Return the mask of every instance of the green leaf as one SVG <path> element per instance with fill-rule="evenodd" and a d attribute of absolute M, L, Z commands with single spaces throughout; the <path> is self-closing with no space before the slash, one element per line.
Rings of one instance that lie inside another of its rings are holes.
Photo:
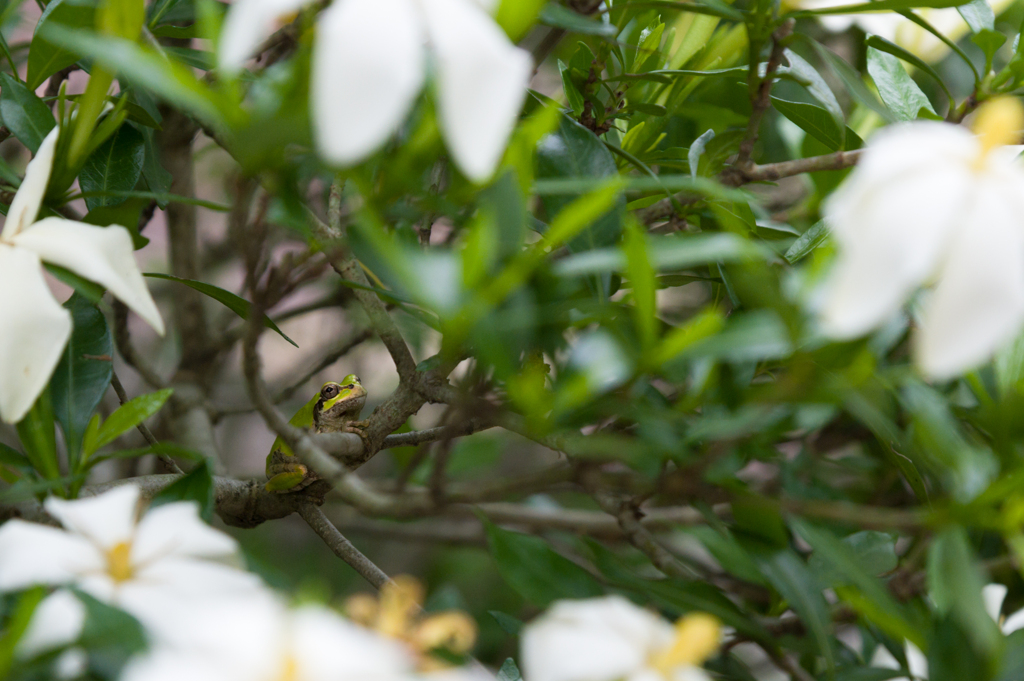
<path fill-rule="evenodd" d="M 584 16 L 568 8 L 553 2 L 548 2 L 540 12 L 539 21 L 546 25 L 567 30 L 572 32 L 609 38 L 615 36 L 618 31 L 615 25 L 599 22 Z"/>
<path fill-rule="evenodd" d="M 135 654 L 145 650 L 147 641 L 143 627 L 133 616 L 117 608 L 105 603 L 82 591 L 74 590 L 75 596 L 85 605 L 86 617 L 79 640 L 79 645 L 88 650 L 93 659 L 99 658 L 114 672 L 123 665 Z"/>
<path fill-rule="evenodd" d="M 916 120 L 921 109 L 925 109 L 934 113 L 934 109 L 927 97 L 909 75 L 896 57 L 869 47 L 867 51 L 867 69 L 882 99 L 900 122 Z"/>
<path fill-rule="evenodd" d="M 693 234 L 647 237 L 648 260 L 656 271 L 685 269 L 712 262 L 733 262 L 760 258 L 764 254 L 755 244 L 737 235 L 728 233 Z M 563 258 L 554 265 L 554 272 L 560 276 L 577 276 L 611 271 L 622 272 L 627 268 L 627 259 L 621 249 L 599 249 Z"/>
<path fill-rule="evenodd" d="M 48 263 L 42 264 L 46 270 L 58 280 L 74 289 L 80 295 L 93 304 L 98 304 L 105 293 L 105 289 L 101 286 L 95 283 L 85 279 L 67 269 Z"/>
<path fill-rule="evenodd" d="M 104 421 L 97 432 L 95 444 L 89 454 L 108 444 L 124 433 L 133 428 L 159 411 L 174 391 L 170 387 L 154 392 L 136 397 L 123 404 Z"/>
<path fill-rule="evenodd" d="M 175 281 L 186 285 L 216 300 L 237 314 L 241 319 L 248 320 L 251 310 L 251 303 L 240 297 L 230 292 L 215 286 L 201 282 L 159 273 L 144 273 L 144 276 Z M 281 331 L 273 321 L 268 316 L 264 315 L 264 326 L 274 331 L 292 345 L 298 347 L 296 343 Z"/>
<path fill-rule="evenodd" d="M 986 581 L 976 563 L 966 531 L 962 527 L 952 526 L 941 531 L 935 538 L 929 548 L 927 569 L 928 593 L 939 613 L 949 614 L 969 636 L 977 650 L 987 655 L 994 653 L 1000 644 L 1002 637 L 997 625 L 987 613 L 982 598 L 982 589 Z"/>
<path fill-rule="evenodd" d="M 796 240 L 786 252 L 784 256 L 790 264 L 794 264 L 805 257 L 828 240 L 830 232 L 823 219 L 813 225 Z"/>
<path fill-rule="evenodd" d="M 507 658 L 497 673 L 496 676 L 497 681 L 522 681 L 522 676 L 515 662 L 512 658 Z"/>
<path fill-rule="evenodd" d="M 524 625 L 522 621 L 504 612 L 493 610 L 487 611 L 498 624 L 501 629 L 511 636 L 518 636 L 521 630 Z"/>
<path fill-rule="evenodd" d="M 679 356 L 685 358 L 704 357 L 736 362 L 745 361 L 757 361 L 783 358 L 792 354 L 793 348 L 788 329 L 774 312 L 766 309 L 742 313 L 734 313 L 729 319 L 724 329 L 720 333 L 693 344 Z"/>
<path fill-rule="evenodd" d="M 104 316 L 98 309 L 77 292 L 63 305 L 71 312 L 73 323 L 72 334 L 51 380 L 50 385 L 54 413 L 62 429 L 69 457 L 70 471 L 77 472 L 83 437 L 87 425 L 109 386 L 113 370 L 113 345 L 111 333 Z"/>
<path fill-rule="evenodd" d="M 654 344 L 658 333 L 659 321 L 657 317 L 655 275 L 649 258 L 644 232 L 639 223 L 634 220 L 629 220 L 622 246 L 627 262 L 626 271 L 633 294 L 634 315 L 643 350 L 648 351 Z"/>
<path fill-rule="evenodd" d="M 17 645 L 24 635 L 38 606 L 46 594 L 45 588 L 37 586 L 29 589 L 19 595 L 13 609 L 0 633 L 0 678 L 6 679 L 10 677 L 9 672 L 15 659 L 15 653 Z"/>
<path fill-rule="evenodd" d="M 128 40 L 53 25 L 39 31 L 45 38 L 83 57 L 91 58 L 100 66 L 125 78 L 131 84 L 143 87 L 162 99 L 180 108 L 216 128 L 223 128 L 225 121 L 235 121 L 242 113 L 227 97 L 196 78 L 189 67 L 179 63 L 166 60 L 151 50 Z"/>
<path fill-rule="evenodd" d="M 970 2 L 957 6 L 957 11 L 968 25 L 973 33 L 978 34 L 985 30 L 993 31 L 995 27 L 995 16 L 993 10 L 985 0 L 970 0 Z"/>
<path fill-rule="evenodd" d="M 804 624 L 825 660 L 830 673 L 834 673 L 835 665 L 835 657 L 830 635 L 832 623 L 827 604 L 822 594 L 822 588 L 815 577 L 795 553 L 789 549 L 784 549 L 759 558 L 762 573 L 796 613 Z"/>
<path fill-rule="evenodd" d="M 848 93 L 854 100 L 875 112 L 887 123 L 891 123 L 897 120 L 892 113 L 864 83 L 861 74 L 843 59 L 816 41 L 812 41 L 812 45 L 829 67 L 842 83 Z"/>
<path fill-rule="evenodd" d="M 879 0 L 865 3 L 858 3 L 825 7 L 819 9 L 801 10 L 791 13 L 793 15 L 802 16 L 811 15 L 816 16 L 838 14 L 853 14 L 867 12 L 895 11 L 919 8 L 947 8 L 961 5 L 970 0 Z"/>
<path fill-rule="evenodd" d="M 200 515 L 205 521 L 211 522 L 214 510 L 214 481 L 208 462 L 204 460 L 187 474 L 172 483 L 165 488 L 153 499 L 151 507 L 156 507 L 168 503 L 182 501 L 194 501 L 198 503 L 200 508 Z"/>
<path fill-rule="evenodd" d="M 786 73 L 798 79 L 807 90 L 835 120 L 836 126 L 845 133 L 846 125 L 844 115 L 841 107 L 835 95 L 824 79 L 812 65 L 790 49 L 786 49 L 785 55 L 789 65 L 786 69 Z"/>
<path fill-rule="evenodd" d="M 843 148 L 845 132 L 845 127 L 840 127 L 837 123 L 835 117 L 823 108 L 809 103 L 787 101 L 772 95 L 772 104 L 781 114 L 806 132 L 824 144 L 832 151 L 837 151 Z"/>
<path fill-rule="evenodd" d="M 516 42 L 525 35 L 528 30 L 532 27 L 545 4 L 546 0 L 502 0 L 499 5 L 495 17 L 496 22 L 501 26 L 512 41 Z"/>
<path fill-rule="evenodd" d="M 863 598 L 853 601 L 852 606 L 896 639 L 907 638 L 920 647 L 925 643 L 920 628 L 908 620 L 904 609 L 875 576 L 893 569 L 898 565 L 894 549 L 895 540 L 893 536 L 878 532 L 860 532 L 840 540 L 825 530 L 799 519 L 793 519 L 790 524 L 815 550 L 808 565 L 817 577 L 831 586 L 854 586 Z"/>
<path fill-rule="evenodd" d="M 582 96 L 572 79 L 570 68 L 562 61 L 558 59 L 558 66 L 563 86 L 563 90 L 575 117 L 581 117 L 584 107 L 584 101 Z"/>
<path fill-rule="evenodd" d="M 122 124 L 115 133 L 102 144 L 86 159 L 79 177 L 79 182 L 83 193 L 131 191 L 135 186 L 141 175 L 145 153 L 145 142 L 142 134 L 131 125 Z M 90 211 L 103 206 L 113 206 L 123 203 L 126 199 L 115 196 L 86 196 L 85 201 Z"/>
<path fill-rule="evenodd" d="M 28 458 L 13 448 L 0 442 L 0 465 L 7 466 L 19 470 L 31 469 L 31 463 Z"/>
<path fill-rule="evenodd" d="M 601 180 L 618 176 L 618 170 L 613 156 L 603 143 L 589 130 L 567 117 L 561 116 L 558 131 L 544 137 L 538 144 L 536 178 L 593 178 Z M 615 202 L 613 208 L 594 221 L 568 243 L 568 249 L 574 253 L 612 245 L 619 241 L 625 209 L 625 198 L 620 196 Z M 543 196 L 542 201 L 547 217 L 552 220 L 575 198 L 571 194 Z M 610 278 L 606 275 L 595 279 L 594 284 L 596 290 L 604 297 L 609 293 Z"/>
<path fill-rule="evenodd" d="M 114 206 L 101 206 L 92 210 L 81 219 L 83 223 L 104 227 L 114 225 L 118 225 L 128 230 L 133 240 L 133 246 L 137 250 L 146 246 L 150 240 L 138 233 L 138 226 L 141 213 L 148 201 L 142 198 L 129 198 Z"/>
<path fill-rule="evenodd" d="M 1006 41 L 1006 36 L 998 31 L 991 29 L 984 29 L 971 37 L 971 41 L 979 47 L 984 53 L 986 58 L 987 70 L 991 70 L 991 65 L 993 57 L 998 50 Z"/>
<path fill-rule="evenodd" d="M 56 453 L 56 441 L 54 415 L 48 387 L 40 394 L 27 414 L 16 426 L 22 446 L 36 471 L 47 479 L 54 480 L 61 476 Z"/>
<path fill-rule="evenodd" d="M 0 73 L 0 118 L 13 135 L 34 153 L 38 150 L 40 143 L 56 124 L 50 109 L 35 93 L 13 77 L 5 73 Z"/>
<path fill-rule="evenodd" d="M 553 550 L 540 537 L 504 530 L 491 523 L 484 521 L 490 551 L 496 562 L 499 573 L 509 586 L 534 605 L 543 607 L 558 599 L 595 597 L 603 594 L 603 589 L 590 573 Z"/>
<path fill-rule="evenodd" d="M 915 55 L 901 47 L 877 35 L 871 35 L 865 41 L 865 45 L 869 48 L 869 52 L 873 50 L 891 55 L 914 66 L 932 77 L 943 90 L 949 99 L 951 108 L 955 105 L 955 99 L 937 72 L 929 65 Z M 902 67 L 897 71 L 894 64 L 890 61 L 884 70 L 898 83 L 912 83 L 918 94 L 920 90 Z M 904 95 L 904 99 L 913 102 L 919 99 L 918 95 L 908 85 L 904 85 L 909 91 Z M 936 114 L 929 101 L 927 105 L 921 103 L 918 111 L 914 114 L 919 116 L 920 108 L 924 108 L 931 113 Z M 874 80 L 875 76 L 871 69 L 871 58 L 869 53 L 868 70 Z M 881 87 L 876 79 L 876 84 L 881 95 Z M 883 100 L 888 104 L 888 100 L 883 96 Z M 900 70 L 906 77 L 900 76 Z M 923 101 L 928 102 L 925 96 Z"/>
<path fill-rule="evenodd" d="M 46 40 L 42 35 L 49 25 L 60 25 L 73 29 L 92 28 L 95 24 L 96 0 L 54 0 L 47 4 L 36 25 L 29 49 L 26 84 L 34 92 L 45 80 L 58 71 L 71 65 L 78 61 L 78 55 Z"/>

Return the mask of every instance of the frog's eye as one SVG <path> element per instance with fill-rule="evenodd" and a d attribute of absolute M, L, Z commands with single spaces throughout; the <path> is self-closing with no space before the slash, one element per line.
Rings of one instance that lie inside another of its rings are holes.
<path fill-rule="evenodd" d="M 323 388 L 322 393 L 323 397 L 328 398 L 333 397 L 337 393 L 338 389 L 336 385 L 330 385 Z"/>

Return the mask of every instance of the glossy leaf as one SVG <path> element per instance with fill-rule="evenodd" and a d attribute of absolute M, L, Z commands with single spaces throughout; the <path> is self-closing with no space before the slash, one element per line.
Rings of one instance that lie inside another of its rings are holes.
<path fill-rule="evenodd" d="M 103 315 L 96 307 L 81 295 L 76 293 L 64 305 L 71 313 L 74 325 L 71 337 L 51 380 L 50 388 L 55 416 L 63 432 L 72 471 L 77 471 L 84 433 L 88 423 L 107 390 L 113 373 L 113 345 L 111 332 Z"/>
<path fill-rule="evenodd" d="M 584 16 L 568 8 L 553 2 L 548 2 L 539 13 L 539 21 L 546 25 L 577 33 L 610 38 L 618 32 L 613 24 L 606 24 Z"/>
<path fill-rule="evenodd" d="M 54 480 L 60 478 L 60 470 L 57 458 L 54 414 L 49 389 L 45 389 L 39 396 L 27 414 L 16 426 L 23 449 L 37 472 L 47 479 Z"/>
<path fill-rule="evenodd" d="M 39 147 L 45 137 L 56 124 L 54 117 L 49 107 L 26 86 L 8 74 L 0 72 L 0 115 L 4 124 L 14 136 L 34 153 Z"/>
<path fill-rule="evenodd" d="M 173 389 L 168 388 L 136 397 L 123 404 L 108 417 L 97 430 L 94 442 L 89 442 L 88 453 L 96 451 L 158 412 L 173 393 Z"/>
<path fill-rule="evenodd" d="M 98 192 L 113 192 L 130 191 L 135 187 L 141 175 L 145 153 L 145 143 L 142 134 L 131 125 L 123 124 L 110 138 L 96 149 L 86 160 L 80 173 L 79 180 L 83 193 Z M 115 196 L 87 196 L 85 202 L 90 211 L 103 206 L 113 206 L 123 203 L 126 199 Z"/>
<path fill-rule="evenodd" d="M 34 90 L 53 74 L 75 63 L 80 57 L 76 54 L 50 42 L 42 35 L 49 25 L 60 25 L 71 28 L 91 28 L 94 24 L 97 4 L 96 0 L 54 0 L 47 4 L 35 27 L 29 50 L 26 83 L 29 89 Z"/>
<path fill-rule="evenodd" d="M 833 115 L 821 107 L 808 103 L 788 101 L 774 96 L 771 99 L 774 107 L 784 116 L 803 130 L 823 143 L 832 151 L 837 151 L 843 148 L 845 136 L 845 127 L 840 127 Z"/>

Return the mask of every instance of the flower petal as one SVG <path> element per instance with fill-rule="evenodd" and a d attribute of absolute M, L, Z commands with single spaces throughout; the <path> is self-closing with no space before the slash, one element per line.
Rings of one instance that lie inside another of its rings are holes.
<path fill-rule="evenodd" d="M 982 590 L 982 596 L 986 611 L 992 619 L 998 623 L 1000 618 L 1002 605 L 1008 590 L 1007 586 L 997 583 L 991 583 L 984 586 Z"/>
<path fill-rule="evenodd" d="M 196 502 L 176 502 L 150 509 L 138 524 L 132 548 L 132 563 L 143 564 L 153 560 L 169 557 L 232 557 L 237 553 L 238 547 L 234 539 L 204 523 L 199 516 Z"/>
<path fill-rule="evenodd" d="M 831 276 L 822 310 L 822 323 L 827 335 L 841 339 L 856 337 L 879 325 L 896 312 L 907 297 L 933 273 L 943 253 L 951 231 L 963 215 L 971 180 L 968 164 L 938 163 L 930 169 L 920 168 L 898 180 L 865 182 L 856 180 L 838 190 L 825 207 L 825 216 L 841 248 Z"/>
<path fill-rule="evenodd" d="M 0 234 L 0 238 L 9 240 L 24 230 L 35 220 L 46 191 L 52 168 L 57 140 L 59 133 L 59 127 L 54 127 L 41 143 L 35 156 L 26 168 L 25 176 L 9 208 L 3 230 Z"/>
<path fill-rule="evenodd" d="M 327 608 L 309 605 L 297 609 L 291 616 L 293 656 L 299 667 L 299 677 L 306 679 L 350 678 L 377 681 L 396 681 L 411 680 L 414 667 L 412 658 L 401 644 L 351 623 Z"/>
<path fill-rule="evenodd" d="M 136 510 L 140 494 L 139 487 L 127 483 L 95 496 L 70 501 L 49 496 L 44 503 L 45 509 L 67 529 L 84 537 L 104 553 L 120 543 L 130 543 L 134 536 L 136 521 Z"/>
<path fill-rule="evenodd" d="M 500 160 L 525 98 L 533 66 L 530 54 L 512 44 L 506 35 L 483 9 L 469 0 L 431 0 L 422 4 L 432 49 L 437 61 L 440 125 L 457 167 L 474 182 L 483 182 L 491 176 Z"/>
<path fill-rule="evenodd" d="M 316 141 L 321 154 L 330 164 L 347 165 L 360 161 L 381 146 L 401 124 L 423 83 L 425 67 L 424 38 L 417 9 L 410 0 L 338 0 L 319 15 L 312 59 L 311 90 L 312 117 Z"/>
<path fill-rule="evenodd" d="M 68 590 L 61 589 L 52 593 L 41 601 L 34 612 L 27 628 L 17 645 L 17 655 L 26 659 L 43 652 L 66 646 L 79 638 L 86 618 L 86 609 L 83 603 Z"/>
<path fill-rule="evenodd" d="M 39 524 L 14 519 L 5 523 L 0 529 L 0 592 L 19 590 L 32 585 L 41 584 L 57 585 L 73 582 L 81 573 L 104 568 L 102 557 L 89 542 L 82 538 L 59 529 Z"/>
<path fill-rule="evenodd" d="M 45 387 L 58 362 L 71 332 L 72 324 L 70 313 L 54 299 L 43 276 L 41 263 L 37 255 L 29 251 L 0 244 L 0 325 L 4 329 L 0 336 L 0 419 L 7 423 L 16 423 L 22 419 Z"/>
<path fill-rule="evenodd" d="M 135 312 L 161 335 L 165 332 L 163 322 L 135 260 L 133 242 L 127 230 L 121 226 L 98 227 L 51 216 L 35 223 L 27 230 L 14 237 L 13 242 L 38 254 L 43 260 L 66 268 L 83 277 L 103 286 Z"/>
<path fill-rule="evenodd" d="M 1020 224 L 1020 208 L 1007 199 L 1024 193 L 1024 179 L 1014 182 L 989 174 L 976 180 L 971 211 L 964 218 L 950 245 L 937 287 L 926 303 L 917 340 L 917 359 L 925 374 L 935 379 L 950 378 L 974 367 L 987 359 L 1024 325 L 1024 231 Z"/>
<path fill-rule="evenodd" d="M 1008 635 L 1016 631 L 1024 628 L 1024 608 L 1009 615 L 1002 624 L 1002 630 L 1005 635 Z"/>
<path fill-rule="evenodd" d="M 673 626 L 656 615 L 634 605 L 619 595 L 600 598 L 557 602 L 542 616 L 524 627 L 521 637 L 521 654 L 523 677 L 532 681 L 612 681 L 640 673 L 653 653 L 671 644 L 674 634 Z"/>
<path fill-rule="evenodd" d="M 218 47 L 218 65 L 223 72 L 230 74 L 236 73 L 244 68 L 244 64 L 254 53 L 260 44 L 274 33 L 281 18 L 300 9 L 309 0 L 238 0 L 231 4 L 224 20 Z"/>

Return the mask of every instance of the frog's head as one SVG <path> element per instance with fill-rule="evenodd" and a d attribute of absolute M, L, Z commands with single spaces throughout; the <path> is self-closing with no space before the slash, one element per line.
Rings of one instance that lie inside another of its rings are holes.
<path fill-rule="evenodd" d="M 348 421 L 357 420 L 360 412 L 365 404 L 367 393 L 361 384 L 357 376 L 350 374 L 340 382 L 326 382 L 319 391 L 319 398 L 314 408 L 314 421 L 318 428 L 342 425 Z"/>

